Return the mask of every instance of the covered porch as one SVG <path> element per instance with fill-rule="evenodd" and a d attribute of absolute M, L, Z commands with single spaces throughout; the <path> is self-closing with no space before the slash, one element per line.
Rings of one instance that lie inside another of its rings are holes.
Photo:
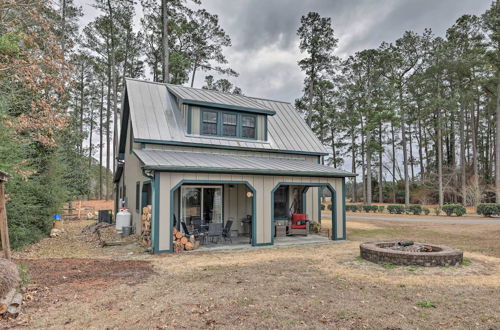
<path fill-rule="evenodd" d="M 232 245 L 265 246 L 279 244 L 286 244 L 293 240 L 301 242 L 345 239 L 345 178 L 349 174 L 317 163 L 292 159 L 279 159 L 230 155 L 217 155 L 201 153 L 178 152 L 159 150 L 142 150 L 136 152 L 143 163 L 143 169 L 153 174 L 153 247 L 155 253 L 172 252 L 174 229 L 188 235 L 196 234 L 206 248 Z M 332 197 L 331 230 L 328 237 L 316 237 L 300 223 L 294 224 L 302 228 L 294 228 L 290 221 L 296 213 L 301 214 L 301 219 L 318 225 L 321 221 L 320 194 L 326 188 Z"/>

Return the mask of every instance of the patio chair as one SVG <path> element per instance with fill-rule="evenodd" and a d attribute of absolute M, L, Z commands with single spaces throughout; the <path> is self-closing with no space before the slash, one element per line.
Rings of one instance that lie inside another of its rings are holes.
<path fill-rule="evenodd" d="M 228 221 L 227 221 L 224 228 L 222 234 L 222 238 L 223 236 L 225 243 L 228 239 L 232 245 L 231 233 L 231 229 L 233 222 L 234 221 L 230 220 Z"/>
<path fill-rule="evenodd" d="M 208 238 L 209 238 L 211 242 L 214 242 L 214 238 L 217 238 L 217 244 L 222 237 L 223 230 L 222 225 L 222 223 L 209 223 L 209 228 L 207 233 L 206 234 Z"/>
<path fill-rule="evenodd" d="M 191 220 L 191 221 L 193 225 L 194 229 L 198 230 L 198 232 L 203 233 L 207 231 L 207 230 L 206 226 L 202 225 L 202 221 L 201 218 L 198 217 L 194 218 L 194 216 Z"/>
<path fill-rule="evenodd" d="M 188 227 L 185 222 L 181 222 L 181 225 L 185 234 L 186 237 L 193 235 L 195 236 L 195 239 L 200 240 L 200 241 L 202 244 L 205 240 L 205 234 L 200 232 L 199 231 L 195 229 L 191 231 L 189 231 Z"/>
<path fill-rule="evenodd" d="M 307 215 L 305 214 L 292 213 L 292 215 L 288 231 L 288 235 L 302 235 L 307 236 L 309 232 L 309 220 L 307 220 Z"/>

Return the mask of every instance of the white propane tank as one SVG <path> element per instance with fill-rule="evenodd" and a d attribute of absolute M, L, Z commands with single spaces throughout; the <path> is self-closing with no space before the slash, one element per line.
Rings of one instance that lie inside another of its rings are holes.
<path fill-rule="evenodd" d="M 122 209 L 117 213 L 116 218 L 116 229 L 120 231 L 122 230 L 122 227 L 127 226 L 131 226 L 131 213 L 125 208 L 126 209 Z"/>

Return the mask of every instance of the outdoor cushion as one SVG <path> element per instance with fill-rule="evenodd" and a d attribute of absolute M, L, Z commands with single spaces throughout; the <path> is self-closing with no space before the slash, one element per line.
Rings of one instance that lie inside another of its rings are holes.
<path fill-rule="evenodd" d="M 292 223 L 294 223 L 298 221 L 305 220 L 306 220 L 307 216 L 306 214 L 301 214 L 293 213 L 292 216 L 292 220 L 291 218 Z"/>
<path fill-rule="evenodd" d="M 293 229 L 306 229 L 307 224 L 306 226 L 305 224 L 303 225 L 296 225 L 292 224 L 291 227 Z"/>

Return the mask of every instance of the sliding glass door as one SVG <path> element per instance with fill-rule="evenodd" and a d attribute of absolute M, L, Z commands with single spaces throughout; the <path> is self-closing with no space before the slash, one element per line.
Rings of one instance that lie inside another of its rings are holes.
<path fill-rule="evenodd" d="M 202 224 L 207 224 L 211 222 L 218 223 L 222 223 L 222 186 L 181 186 L 181 221 L 185 222 L 188 225 L 192 225 L 193 220 L 201 219 Z"/>

